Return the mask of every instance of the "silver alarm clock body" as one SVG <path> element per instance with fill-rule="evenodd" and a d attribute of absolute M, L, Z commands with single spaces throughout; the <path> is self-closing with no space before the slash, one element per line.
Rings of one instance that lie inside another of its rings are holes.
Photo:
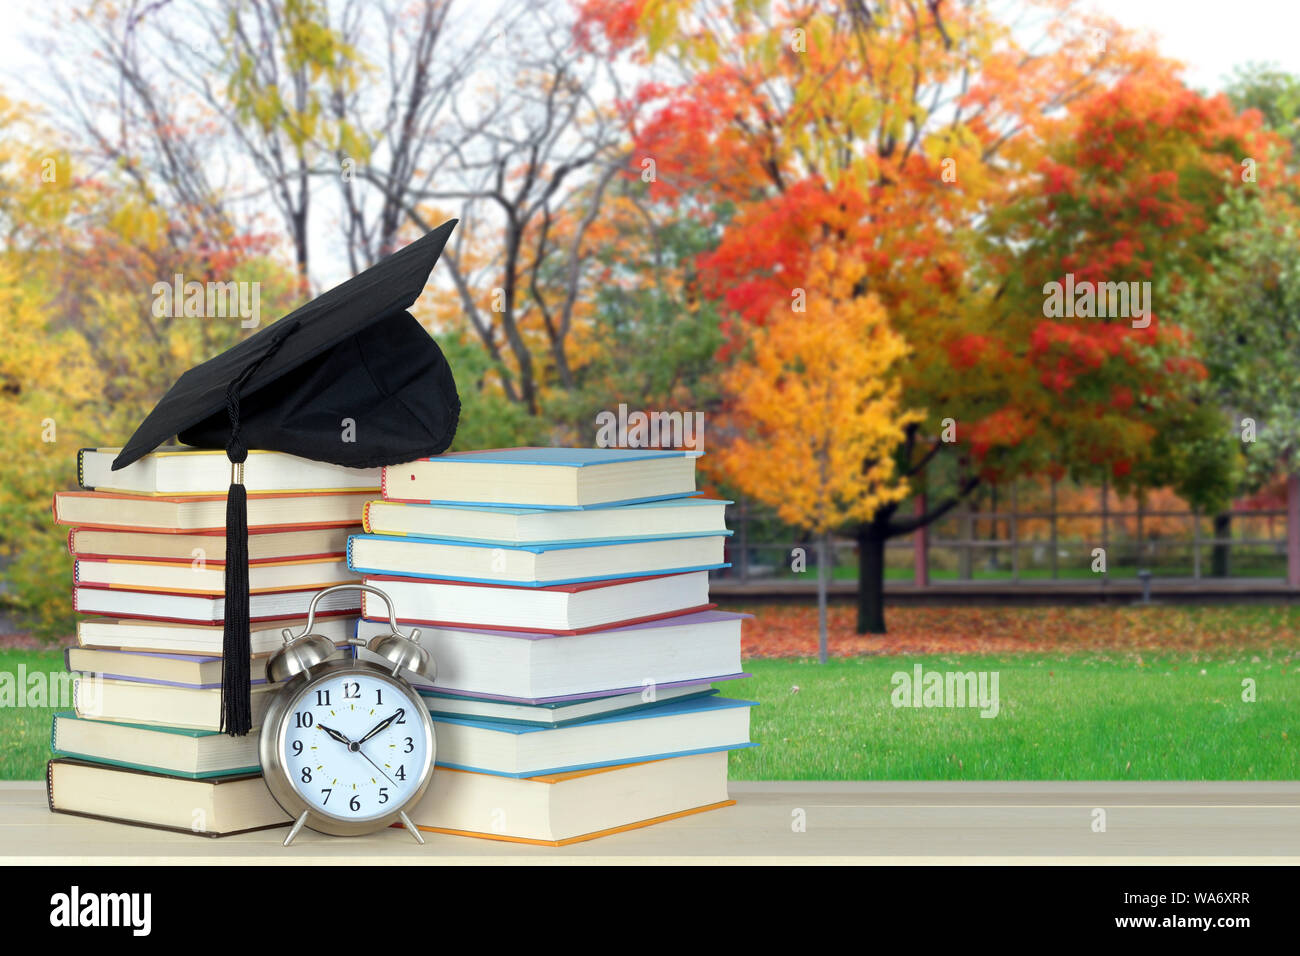
<path fill-rule="evenodd" d="M 347 659 L 327 661 L 292 679 L 276 695 L 267 712 L 258 750 L 268 789 L 280 805 L 297 820 L 305 811 L 307 828 L 333 835 L 352 836 L 376 831 L 398 822 L 427 791 L 437 754 L 433 725 L 418 693 L 403 678 L 374 663 Z"/>
<path fill-rule="evenodd" d="M 417 690 L 400 674 L 405 669 L 433 680 L 437 670 L 427 651 L 419 643 L 419 630 L 404 635 L 398 628 L 392 604 L 385 592 L 368 585 L 341 585 L 318 592 L 309 606 L 306 625 L 297 636 L 285 629 L 283 647 L 267 661 L 267 680 L 280 684 L 263 719 L 258 753 L 266 785 L 274 798 L 296 820 L 284 844 L 289 845 L 304 826 L 330 835 L 353 836 L 373 832 L 400 821 L 420 844 L 425 842 L 406 812 L 422 798 L 431 781 L 436 755 L 436 740 L 430 715 Z M 377 594 L 389 607 L 390 633 L 376 637 L 367 646 L 382 662 L 339 657 L 333 641 L 312 632 L 317 602 L 328 593 L 353 588 Z"/>

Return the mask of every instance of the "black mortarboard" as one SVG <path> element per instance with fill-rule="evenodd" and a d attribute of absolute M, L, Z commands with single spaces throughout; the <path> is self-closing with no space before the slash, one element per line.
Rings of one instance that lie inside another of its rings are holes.
<path fill-rule="evenodd" d="M 232 482 L 227 499 L 227 546 L 222 728 L 232 734 L 247 734 L 251 724 L 246 501 L 241 466 L 249 448 L 272 450 L 349 467 L 371 467 L 401 463 L 441 453 L 452 443 L 461 407 L 451 369 L 434 340 L 406 310 L 417 300 L 456 223 L 453 219 L 210 360 L 184 373 L 137 429 L 113 463 L 114 470 L 125 467 L 174 437 L 191 446 L 225 449 L 232 464 Z"/>

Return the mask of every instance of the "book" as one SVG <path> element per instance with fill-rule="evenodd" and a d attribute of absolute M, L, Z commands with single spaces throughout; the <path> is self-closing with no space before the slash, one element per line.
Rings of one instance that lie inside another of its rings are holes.
<path fill-rule="evenodd" d="M 754 746 L 749 739 L 749 710 L 756 702 L 719 697 L 704 697 L 670 702 L 650 709 L 605 717 L 559 727 L 543 727 L 445 717 L 433 718 L 437 747 L 437 766 L 515 777 L 527 777 L 706 752 L 739 749 Z"/>
<path fill-rule="evenodd" d="M 94 762 L 193 778 L 260 773 L 257 734 L 235 737 L 213 731 L 203 731 L 176 727 L 115 722 L 83 718 L 72 712 L 61 712 L 54 715 L 51 746 L 54 753 Z"/>
<path fill-rule="evenodd" d="M 65 650 L 65 663 L 68 671 L 100 675 L 112 679 L 200 688 L 221 687 L 222 658 L 187 654 L 149 652 L 145 653 L 81 647 L 72 647 Z M 252 661 L 253 684 L 265 682 L 257 675 L 264 674 L 267 654 L 254 654 Z"/>
<path fill-rule="evenodd" d="M 74 580 L 84 586 L 123 590 L 218 596 L 225 595 L 225 567 L 200 564 L 143 561 L 134 559 L 96 558 L 77 560 L 74 565 Z M 360 577 L 349 569 L 344 561 L 335 558 L 322 560 L 291 560 L 253 564 L 248 569 L 249 593 L 254 595 L 288 591 L 317 590 L 341 583 L 355 583 Z"/>
<path fill-rule="evenodd" d="M 205 624 L 216 624 L 224 620 L 225 596 L 116 590 L 103 587 L 75 584 L 73 592 L 73 608 L 75 612 L 126 618 L 142 617 L 159 620 Z M 319 591 L 305 590 L 252 594 L 249 600 L 250 620 L 260 622 L 289 617 L 305 617 L 311 600 Z M 317 619 L 324 615 L 354 614 L 360 605 L 356 592 L 348 591 L 328 595 L 317 604 Z"/>
<path fill-rule="evenodd" d="M 217 837 L 287 825 L 292 821 L 270 794 L 260 773 L 192 779 L 59 757 L 47 763 L 47 794 L 50 811 L 212 837 Z"/>
<path fill-rule="evenodd" d="M 193 688 L 92 677 L 77 677 L 73 683 L 73 702 L 76 716 L 84 718 L 212 731 L 221 730 L 221 688 Z M 251 687 L 253 726 L 257 727 L 269 704 L 271 692 L 279 685 L 260 683 Z"/>
<path fill-rule="evenodd" d="M 121 448 L 82 448 L 78 454 L 78 480 L 83 488 L 163 495 L 225 494 L 230 482 L 230 464 L 224 450 L 181 447 L 163 447 L 116 471 L 111 466 Z M 245 464 L 243 482 L 248 492 L 375 490 L 381 485 L 380 469 L 348 468 L 273 451 L 249 450 Z"/>
<path fill-rule="evenodd" d="M 57 492 L 54 497 L 54 519 L 57 524 L 113 530 L 171 533 L 225 532 L 226 495 L 193 497 L 132 495 L 92 491 Z M 356 525 L 364 504 L 371 496 L 364 493 L 308 493 L 304 494 L 250 494 L 247 500 L 248 527 L 279 530 Z"/>
<path fill-rule="evenodd" d="M 656 687 L 652 696 L 639 692 L 596 697 L 559 700 L 533 704 L 492 698 L 460 696 L 425 690 L 420 691 L 431 715 L 456 717 L 497 722 L 544 726 L 562 726 L 598 717 L 630 712 L 681 699 L 717 695 L 717 691 L 705 685 L 693 684 L 664 688 Z"/>
<path fill-rule="evenodd" d="M 438 663 L 438 675 L 431 688 L 423 678 L 412 681 L 436 692 L 524 703 L 543 703 L 643 692 L 741 677 L 741 623 L 747 615 L 715 611 L 705 611 L 568 636 L 537 632 L 438 627 L 421 628 L 420 640 Z M 357 638 L 367 641 L 388 631 L 387 619 L 381 622 L 360 621 L 357 626 Z"/>
<path fill-rule="evenodd" d="M 381 492 L 387 500 L 432 503 L 505 505 L 545 509 L 576 509 L 681 497 L 695 494 L 695 457 L 692 452 L 675 450 L 600 448 L 513 448 L 482 451 L 456 452 L 383 469 Z"/>
<path fill-rule="evenodd" d="M 452 540 L 362 534 L 349 539 L 348 567 L 357 572 L 531 587 L 715 569 L 729 566 L 723 559 L 726 536 L 714 535 L 618 541 L 540 545 L 487 545 Z"/>
<path fill-rule="evenodd" d="M 81 647 L 134 651 L 176 652 L 218 657 L 223 654 L 223 627 L 222 623 L 194 624 L 176 623 L 143 619 L 85 618 L 77 622 L 77 640 Z M 252 654 L 259 655 L 273 652 L 283 645 L 282 631 L 287 628 L 297 635 L 307 622 L 303 617 L 281 618 L 256 624 L 251 631 Z M 314 631 L 325 636 L 337 644 L 341 644 L 351 637 L 356 627 L 356 617 L 352 615 L 318 617 L 313 626 Z"/>
<path fill-rule="evenodd" d="M 435 772 L 429 790 L 409 815 L 421 830 L 488 839 L 553 846 L 567 845 L 735 803 L 727 797 L 727 752 L 713 752 L 662 760 L 542 776 L 515 778 L 441 768 Z"/>
<path fill-rule="evenodd" d="M 725 508 L 731 501 L 699 498 L 679 498 L 606 508 L 577 510 L 556 510 L 479 506 L 419 504 L 374 500 L 366 503 L 361 517 L 365 533 L 464 540 L 485 543 L 523 544 L 652 538 L 674 535 L 729 534 L 724 523 Z"/>
<path fill-rule="evenodd" d="M 573 634 L 636 623 L 709 608 L 707 571 L 671 575 L 649 576 L 529 588 L 381 575 L 367 575 L 364 582 L 385 592 L 394 600 L 398 622 L 417 625 L 460 626 L 559 634 Z M 363 592 L 361 601 L 362 615 L 387 620 L 388 613 L 382 602 Z"/>
<path fill-rule="evenodd" d="M 207 565 L 221 567 L 225 564 L 226 539 L 224 533 L 208 532 L 199 534 L 115 531 L 86 528 L 74 528 L 69 531 L 68 548 L 72 556 L 81 558 L 112 557 L 174 562 L 189 564 L 201 558 Z M 248 538 L 249 566 L 268 562 L 297 559 L 343 558 L 346 554 L 348 536 L 361 530 L 356 525 L 296 531 L 269 531 L 265 529 L 251 529 Z"/>

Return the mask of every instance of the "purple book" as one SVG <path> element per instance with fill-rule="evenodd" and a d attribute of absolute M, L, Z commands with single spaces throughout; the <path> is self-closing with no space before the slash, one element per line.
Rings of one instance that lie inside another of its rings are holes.
<path fill-rule="evenodd" d="M 69 647 L 65 652 L 65 666 L 68 671 L 95 674 L 107 679 L 199 689 L 211 689 L 221 687 L 221 657 L 200 655 L 154 652 L 142 652 L 102 648 Z M 255 676 L 250 684 L 256 685 L 265 683 L 259 661 L 254 660 L 252 671 Z"/>
<path fill-rule="evenodd" d="M 519 697 L 486 693 L 478 693 L 471 695 L 459 690 L 451 690 L 426 682 L 412 681 L 417 690 L 457 697 L 470 697 L 511 703 L 541 705 L 616 696 L 643 691 L 643 685 L 634 685 L 621 688 L 601 690 L 583 693 L 542 697 Z M 739 672 L 731 674 L 680 681 L 660 682 L 656 686 L 660 688 L 670 688 L 694 686 L 702 687 L 718 682 L 745 678 L 753 676 L 747 672 Z"/>

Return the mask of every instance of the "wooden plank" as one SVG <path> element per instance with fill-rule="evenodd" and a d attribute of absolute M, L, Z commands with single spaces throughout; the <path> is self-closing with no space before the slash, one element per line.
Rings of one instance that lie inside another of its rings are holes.
<path fill-rule="evenodd" d="M 400 829 L 347 840 L 304 832 L 292 848 L 282 848 L 283 829 L 214 840 L 48 813 L 40 783 L 0 783 L 0 863 L 84 863 L 259 864 L 341 861 L 393 864 L 656 862 L 814 863 L 1001 862 L 1165 863 L 1170 862 L 1298 863 L 1300 853 L 1300 783 L 1165 783 L 1151 782 L 971 783 L 733 782 L 731 790 L 739 804 L 570 847 L 536 847 L 429 833 L 422 848 Z M 1106 832 L 1093 831 L 1095 809 L 1106 810 Z"/>

